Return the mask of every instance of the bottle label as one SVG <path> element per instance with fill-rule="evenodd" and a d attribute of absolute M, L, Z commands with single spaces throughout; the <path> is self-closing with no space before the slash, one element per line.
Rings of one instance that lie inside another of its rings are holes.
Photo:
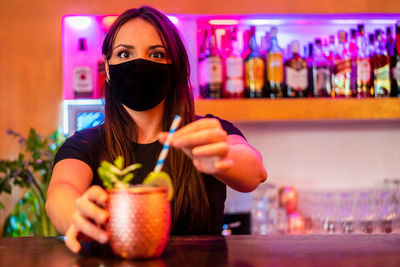
<path fill-rule="evenodd" d="M 264 71 L 265 73 L 264 66 L 264 61 L 260 58 L 249 58 L 245 63 L 245 74 L 246 88 L 249 88 L 250 91 L 257 92 L 261 92 L 264 85 L 264 78 L 265 80 Z"/>
<path fill-rule="evenodd" d="M 283 81 L 283 62 L 282 53 L 276 53 L 272 52 L 268 54 L 267 65 L 267 75 L 268 81 L 273 82 L 276 84 L 278 83 L 282 83 Z"/>
<path fill-rule="evenodd" d="M 334 89 L 337 96 L 351 96 L 351 91 L 350 87 L 351 79 L 351 60 L 341 60 L 343 61 L 338 61 L 334 67 L 334 71 L 333 80 L 332 79 Z"/>
<path fill-rule="evenodd" d="M 330 72 L 328 67 L 316 67 L 315 70 L 315 89 L 317 96 L 321 94 L 319 93 L 322 91 L 326 92 L 330 92 Z"/>
<path fill-rule="evenodd" d="M 394 79 L 397 81 L 397 85 L 400 86 L 400 62 L 399 60 L 395 66 L 392 71 Z"/>
<path fill-rule="evenodd" d="M 390 95 L 390 80 L 389 65 L 386 65 L 382 67 L 374 70 L 375 78 L 374 84 L 375 86 L 375 95 Z"/>
<path fill-rule="evenodd" d="M 90 67 L 88 66 L 76 66 L 74 70 L 74 91 L 77 93 L 89 93 L 93 91 L 92 78 L 92 71 Z"/>
<path fill-rule="evenodd" d="M 216 56 L 211 56 L 206 58 L 199 62 L 199 82 L 200 86 L 203 86 L 212 83 L 222 83 L 222 63 L 220 58 Z"/>
<path fill-rule="evenodd" d="M 226 60 L 226 72 L 227 78 L 239 77 L 243 77 L 243 59 L 240 57 L 228 57 Z"/>
<path fill-rule="evenodd" d="M 357 78 L 360 84 L 361 83 L 368 83 L 370 82 L 371 74 L 371 66 L 368 58 L 357 59 Z"/>
<path fill-rule="evenodd" d="M 342 61 L 338 61 L 334 67 L 334 74 L 343 74 L 350 73 L 351 71 L 351 60 L 340 60 Z"/>
<path fill-rule="evenodd" d="M 307 74 L 307 70 L 308 69 L 304 68 L 300 70 L 296 70 L 292 68 L 288 67 L 286 67 L 286 85 L 290 87 L 297 91 L 302 91 L 306 90 L 308 86 Z"/>
<path fill-rule="evenodd" d="M 233 78 L 231 79 L 227 79 L 226 82 L 226 91 L 231 94 L 242 94 L 244 91 L 244 83 L 242 79 L 237 78 Z"/>

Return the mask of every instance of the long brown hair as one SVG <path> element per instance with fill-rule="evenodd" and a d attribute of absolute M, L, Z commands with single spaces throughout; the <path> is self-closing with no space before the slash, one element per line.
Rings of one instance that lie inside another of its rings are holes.
<path fill-rule="evenodd" d="M 186 125 L 195 119 L 192 89 L 190 83 L 190 68 L 187 53 L 179 33 L 173 23 L 161 12 L 151 7 L 143 6 L 139 8 L 127 10 L 116 19 L 105 38 L 103 45 L 102 52 L 107 61 L 111 58 L 114 42 L 120 28 L 127 22 L 135 18 L 140 18 L 150 23 L 157 31 L 166 49 L 167 57 L 173 65 L 174 81 L 172 93 L 165 98 L 164 113 L 161 127 L 161 131 L 168 131 L 174 115 L 179 114 L 182 118 L 182 125 Z M 172 178 L 174 187 L 174 198 L 172 206 L 173 213 L 172 224 L 172 230 L 180 218 L 187 221 L 186 229 L 189 233 L 194 229 L 201 229 L 206 230 L 210 229 L 210 208 L 202 176 L 194 167 L 191 160 L 180 150 L 172 148 L 166 162 L 166 168 Z M 135 122 L 123 107 L 119 100 L 111 94 L 109 85 L 105 82 L 105 117 L 104 124 L 106 143 L 102 158 L 110 161 L 115 159 L 118 155 L 124 156 L 126 165 L 134 163 L 135 159 L 130 146 L 131 140 L 137 141 L 137 126 Z"/>

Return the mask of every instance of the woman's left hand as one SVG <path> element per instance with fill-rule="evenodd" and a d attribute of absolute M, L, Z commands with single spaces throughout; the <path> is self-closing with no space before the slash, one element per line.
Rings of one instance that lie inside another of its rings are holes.
<path fill-rule="evenodd" d="M 217 174 L 228 169 L 233 165 L 233 161 L 227 157 L 228 153 L 227 133 L 223 129 L 218 119 L 210 118 L 204 118 L 186 125 L 175 132 L 171 140 L 170 146 L 182 149 L 193 161 L 194 166 L 201 172 L 209 174 Z M 167 140 L 168 132 L 161 132 L 158 139 L 163 143 Z"/>

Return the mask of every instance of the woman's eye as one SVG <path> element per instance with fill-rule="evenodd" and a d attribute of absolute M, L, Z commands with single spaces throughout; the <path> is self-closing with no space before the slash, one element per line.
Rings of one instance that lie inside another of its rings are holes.
<path fill-rule="evenodd" d="M 152 58 L 160 59 L 165 58 L 165 53 L 158 51 L 157 52 L 153 52 L 151 55 Z"/>
<path fill-rule="evenodd" d="M 125 51 L 122 51 L 118 53 L 118 56 L 121 58 L 129 58 L 130 55 L 129 52 Z"/>

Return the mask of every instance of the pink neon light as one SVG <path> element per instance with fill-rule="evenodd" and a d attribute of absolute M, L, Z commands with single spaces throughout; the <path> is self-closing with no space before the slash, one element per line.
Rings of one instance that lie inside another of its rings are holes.
<path fill-rule="evenodd" d="M 167 16 L 171 22 L 175 25 L 177 25 L 179 21 L 177 17 L 175 16 L 169 15 Z"/>
<path fill-rule="evenodd" d="M 76 30 L 84 30 L 88 28 L 89 28 L 92 23 L 92 19 L 90 17 L 86 16 L 67 16 L 65 20 L 68 25 Z"/>
<path fill-rule="evenodd" d="M 211 25 L 238 25 L 239 23 L 239 21 L 238 20 L 228 19 L 212 19 L 214 20 L 210 20 L 209 23 Z"/>
<path fill-rule="evenodd" d="M 110 27 L 114 22 L 116 20 L 117 16 L 107 16 L 102 19 L 102 23 L 103 27 L 108 28 L 106 29 L 110 28 Z"/>

